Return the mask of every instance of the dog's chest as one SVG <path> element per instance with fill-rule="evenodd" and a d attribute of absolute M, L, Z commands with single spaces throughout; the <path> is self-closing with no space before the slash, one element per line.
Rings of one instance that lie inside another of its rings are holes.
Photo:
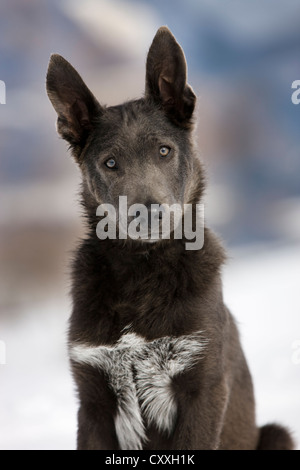
<path fill-rule="evenodd" d="M 70 355 L 72 360 L 98 368 L 105 372 L 110 386 L 117 398 L 117 413 L 115 417 L 115 424 L 116 432 L 121 449 L 142 449 L 143 443 L 147 441 L 146 430 L 147 424 L 152 424 L 160 431 L 170 434 L 173 429 L 177 411 L 176 399 L 172 390 L 172 379 L 178 374 L 192 367 L 200 359 L 206 344 L 200 331 L 194 334 L 175 337 L 164 337 L 149 341 L 133 333 L 125 333 L 115 345 L 93 347 L 80 344 L 71 346 Z"/>

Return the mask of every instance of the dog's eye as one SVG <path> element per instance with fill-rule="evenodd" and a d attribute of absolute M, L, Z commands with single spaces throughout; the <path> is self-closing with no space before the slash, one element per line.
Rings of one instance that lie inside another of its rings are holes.
<path fill-rule="evenodd" d="M 111 159 L 108 159 L 105 163 L 106 166 L 110 169 L 116 169 L 117 167 L 116 161 L 114 159 L 110 158 Z"/>
<path fill-rule="evenodd" d="M 171 148 L 167 146 L 161 146 L 160 149 L 160 155 L 161 157 L 165 157 L 168 156 L 169 152 L 170 154 Z"/>

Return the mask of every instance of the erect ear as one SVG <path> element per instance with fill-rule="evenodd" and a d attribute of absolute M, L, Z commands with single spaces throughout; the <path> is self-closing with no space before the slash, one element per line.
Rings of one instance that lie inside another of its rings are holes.
<path fill-rule="evenodd" d="M 52 54 L 50 60 L 47 75 L 46 85 L 49 98 L 58 115 L 57 126 L 58 133 L 66 140 L 70 143 L 73 150 L 79 150 L 83 148 L 87 138 L 93 126 L 93 120 L 97 114 L 101 113 L 101 106 L 87 87 L 78 73 L 64 58 L 56 54 Z"/>
<path fill-rule="evenodd" d="M 157 32 L 154 38 L 148 54 L 146 68 L 146 97 L 149 97 L 160 103 L 169 117 L 179 124 L 188 127 L 194 110 L 196 99 L 195 95 L 191 87 L 187 83 L 187 69 L 185 57 L 182 49 L 170 31 L 167 27 L 161 27 Z"/>

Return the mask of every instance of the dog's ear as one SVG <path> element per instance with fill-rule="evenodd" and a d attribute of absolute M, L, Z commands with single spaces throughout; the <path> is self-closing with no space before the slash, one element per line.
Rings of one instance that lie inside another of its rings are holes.
<path fill-rule="evenodd" d="M 170 31 L 167 27 L 161 27 L 157 32 L 154 38 L 148 54 L 146 68 L 146 97 L 151 98 L 160 104 L 171 119 L 184 127 L 188 127 L 195 107 L 196 97 L 192 89 L 187 83 L 187 67 L 185 57 L 182 49 Z"/>
<path fill-rule="evenodd" d="M 75 153 L 84 147 L 87 138 L 93 127 L 93 121 L 95 117 L 101 113 L 101 106 L 86 85 L 78 73 L 69 62 L 59 55 L 53 54 L 50 59 L 47 75 L 46 85 L 49 98 L 58 115 L 57 126 L 57 131 L 65 140 L 69 142 Z"/>

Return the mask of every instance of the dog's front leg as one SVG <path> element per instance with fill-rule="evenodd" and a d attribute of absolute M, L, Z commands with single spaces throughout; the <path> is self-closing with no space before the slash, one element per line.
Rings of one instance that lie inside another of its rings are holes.
<path fill-rule="evenodd" d="M 178 413 L 176 426 L 173 437 L 174 449 L 179 450 L 217 450 L 220 444 L 220 439 L 224 418 L 229 396 L 228 387 L 225 381 L 221 380 L 217 384 L 205 385 L 201 387 L 201 391 L 197 393 L 182 395 L 178 405 Z"/>
<path fill-rule="evenodd" d="M 98 404 L 89 403 L 83 404 L 79 408 L 78 416 L 77 450 L 115 450 L 120 448 L 115 434 L 114 425 L 109 415 L 105 411 L 99 409 Z"/>
<path fill-rule="evenodd" d="M 113 450 L 120 449 L 115 430 L 114 417 L 116 410 L 116 400 L 112 390 L 108 387 L 105 374 L 100 370 L 85 364 L 80 364 L 73 362 L 73 374 L 77 384 L 78 394 L 80 404 L 78 416 L 77 450 Z"/>

